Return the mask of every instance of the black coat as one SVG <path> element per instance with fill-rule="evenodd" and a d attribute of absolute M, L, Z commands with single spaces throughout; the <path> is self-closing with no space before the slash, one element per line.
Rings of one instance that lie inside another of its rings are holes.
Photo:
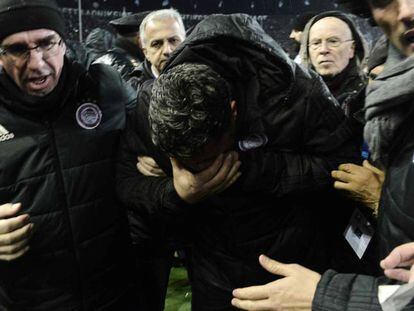
<path fill-rule="evenodd" d="M 343 113 L 319 78 L 295 65 L 282 50 L 260 27 L 252 18 L 245 15 L 218 15 L 209 17 L 197 25 L 185 42 L 174 52 L 164 71 L 183 62 L 200 62 L 209 65 L 223 76 L 230 84 L 238 107 L 237 134 L 238 146 L 244 146 L 240 152 L 242 176 L 231 188 L 196 205 L 188 205 L 180 200 L 173 187 L 171 168 L 168 157 L 152 144 L 148 122 L 148 104 L 151 90 L 140 92 L 137 109 L 131 117 L 121 148 L 122 153 L 118 165 L 118 190 L 121 198 L 128 206 L 137 230 L 134 235 L 136 239 L 147 239 L 146 232 L 168 235 L 168 230 L 176 225 L 177 218 L 186 221 L 187 236 L 193 239 L 193 309 L 200 310 L 210 307 L 230 307 L 231 293 L 233 288 L 271 281 L 273 277 L 264 272 L 257 262 L 259 254 L 264 253 L 281 261 L 302 263 L 320 271 L 327 268 L 330 259 L 329 238 L 333 236 L 333 226 L 342 231 L 341 209 L 338 205 L 328 204 L 332 182 L 330 171 L 345 161 L 355 161 L 357 157 L 357 147 L 353 141 Z M 135 167 L 137 155 L 150 155 L 170 177 L 146 177 L 139 174 Z M 336 209 L 330 223 L 332 227 L 321 220 L 326 208 Z"/>
<path fill-rule="evenodd" d="M 397 246 L 414 241 L 414 194 L 413 190 L 414 174 L 413 166 L 414 144 L 414 125 L 412 121 L 414 117 L 413 101 L 414 95 L 414 89 L 411 83 L 414 79 L 414 62 L 412 58 L 402 59 L 394 47 L 390 46 L 387 62 L 384 71 L 368 86 L 366 102 L 366 118 L 368 123 L 372 122 L 373 126 L 365 130 L 366 134 L 375 129 L 372 135 L 385 142 L 381 147 L 375 146 L 379 150 L 377 159 L 381 159 L 386 175 L 381 194 L 378 219 L 376 232 L 371 242 L 376 260 L 375 265 L 379 266 L 379 261 L 384 258 Z M 313 310 L 352 311 L 382 310 L 378 300 L 378 286 L 390 283 L 387 279 L 370 276 L 353 274 L 345 275 L 331 270 L 323 274 L 315 295 Z M 414 299 L 412 302 L 402 310 L 414 310 Z M 399 116 L 393 119 L 394 115 Z M 371 151 L 374 146 L 370 146 Z"/>
<path fill-rule="evenodd" d="M 2 88 L 0 98 L 0 123 L 10 136 L 0 142 L 0 204 L 22 202 L 22 213 L 28 213 L 34 225 L 34 234 L 29 243 L 30 251 L 18 259 L 8 262 L 0 262 L 0 310 L 123 310 L 129 285 L 128 247 L 129 243 L 125 213 L 116 197 L 114 186 L 114 158 L 118 143 L 119 134 L 125 125 L 125 107 L 135 99 L 124 89 L 121 77 L 109 67 L 94 64 L 87 73 L 80 65 L 66 62 L 64 66 L 65 78 L 62 89 L 51 104 L 51 110 L 42 111 L 42 102 L 31 108 L 8 93 L 8 89 Z M 101 123 L 95 129 L 85 129 L 79 125 L 97 118 L 95 113 L 78 115 L 83 122 L 77 121 L 77 111 L 86 102 L 96 104 L 102 113 Z"/>
<path fill-rule="evenodd" d="M 139 47 L 126 39 L 122 38 L 118 38 L 115 42 L 115 46 L 109 51 L 95 60 L 94 63 L 100 63 L 108 65 L 116 69 L 121 75 L 124 80 L 128 81 L 131 77 L 132 72 L 138 68 L 141 63 L 144 59 L 143 53 Z"/>
<path fill-rule="evenodd" d="M 152 71 L 151 64 L 146 58 L 131 74 L 130 76 L 129 83 L 139 92 L 144 82 L 146 81 L 155 79 L 155 77 Z"/>

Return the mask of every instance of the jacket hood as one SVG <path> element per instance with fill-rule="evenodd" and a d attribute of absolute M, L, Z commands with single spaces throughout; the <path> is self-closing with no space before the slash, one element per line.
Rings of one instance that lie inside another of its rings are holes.
<path fill-rule="evenodd" d="M 216 14 L 207 17 L 195 26 L 184 42 L 174 51 L 164 69 L 165 71 L 179 64 L 186 62 L 201 62 L 211 66 L 222 75 L 226 70 L 235 71 L 234 63 L 228 63 L 229 58 L 237 58 L 242 52 L 243 47 L 264 51 L 268 54 L 265 58 L 272 59 L 282 68 L 285 76 L 284 80 L 292 80 L 296 65 L 287 55 L 283 50 L 262 28 L 254 18 L 246 14 L 234 14 L 228 15 Z M 203 54 L 203 46 L 206 50 L 214 45 L 221 48 L 214 57 L 206 57 Z M 194 53 L 188 53 L 190 49 Z"/>
<path fill-rule="evenodd" d="M 113 47 L 115 39 L 115 37 L 112 33 L 105 29 L 101 28 L 94 28 L 85 39 L 85 46 L 88 51 L 96 52 L 101 54 L 106 52 Z"/>
<path fill-rule="evenodd" d="M 182 63 L 199 63 L 207 65 L 218 73 L 228 82 L 231 89 L 232 97 L 237 103 L 238 111 L 238 123 L 244 125 L 238 126 L 240 136 L 249 133 L 263 133 L 265 127 L 263 119 L 272 117 L 263 117 L 262 111 L 278 103 L 284 102 L 288 98 L 295 88 L 295 75 L 297 66 L 271 37 L 267 35 L 255 19 L 245 14 L 234 14 L 232 15 L 213 15 L 206 18 L 197 25 L 182 44 L 172 54 L 162 73 Z"/>
<path fill-rule="evenodd" d="M 310 58 L 308 49 L 310 28 L 318 21 L 324 18 L 329 17 L 335 17 L 345 22 L 349 26 L 352 33 L 353 38 L 355 42 L 355 57 L 350 61 L 355 63 L 362 75 L 362 70 L 366 60 L 368 48 L 367 44 L 363 36 L 356 26 L 353 20 L 346 14 L 342 12 L 336 11 L 329 11 L 317 15 L 309 21 L 304 30 L 302 35 L 302 39 L 300 51 L 301 59 L 301 64 L 309 69 L 313 69 Z"/>

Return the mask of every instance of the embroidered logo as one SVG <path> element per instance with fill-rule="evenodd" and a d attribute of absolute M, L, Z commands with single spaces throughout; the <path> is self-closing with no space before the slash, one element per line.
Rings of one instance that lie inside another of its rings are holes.
<path fill-rule="evenodd" d="M 262 134 L 255 134 L 250 136 L 245 139 L 238 142 L 238 146 L 241 151 L 245 151 L 259 148 L 260 147 L 265 146 L 268 142 L 268 138 L 266 135 Z"/>
<path fill-rule="evenodd" d="M 98 105 L 97 105 L 93 103 L 84 103 L 77 109 L 76 114 L 76 119 L 78 123 L 82 128 L 87 129 L 93 129 L 97 127 L 98 127 L 101 122 L 102 117 L 102 113 Z"/>
<path fill-rule="evenodd" d="M 15 137 L 14 133 L 11 133 L 5 128 L 1 125 L 0 126 L 0 142 L 7 141 L 13 139 Z"/>

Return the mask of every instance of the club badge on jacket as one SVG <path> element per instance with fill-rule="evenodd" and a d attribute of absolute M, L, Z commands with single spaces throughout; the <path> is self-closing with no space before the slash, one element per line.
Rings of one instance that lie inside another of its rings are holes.
<path fill-rule="evenodd" d="M 90 102 L 85 102 L 79 106 L 76 112 L 76 118 L 78 125 L 87 130 L 94 129 L 100 125 L 102 118 L 102 112 L 98 105 L 94 103 Z"/>

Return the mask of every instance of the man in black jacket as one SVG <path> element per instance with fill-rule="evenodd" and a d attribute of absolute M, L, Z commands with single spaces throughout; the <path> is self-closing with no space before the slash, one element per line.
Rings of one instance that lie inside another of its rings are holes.
<path fill-rule="evenodd" d="M 95 60 L 94 63 L 102 63 L 114 67 L 127 82 L 131 77 L 132 72 L 137 69 L 144 60 L 144 56 L 141 47 L 139 32 L 139 28 L 142 21 L 151 11 L 145 11 L 138 13 L 125 16 L 109 22 L 115 29 L 117 33 L 117 36 L 114 43 L 114 47 Z"/>
<path fill-rule="evenodd" d="M 141 44 L 145 55 L 145 59 L 131 75 L 132 77 L 130 81 L 133 86 L 138 90 L 145 81 L 151 80 L 157 78 L 164 67 L 171 54 L 185 38 L 186 36 L 184 25 L 180 14 L 175 9 L 165 9 L 154 11 L 147 15 L 140 25 L 140 32 Z"/>
<path fill-rule="evenodd" d="M 167 237 L 177 228 L 193 243 L 191 263 L 193 294 L 193 310 L 230 310 L 231 290 L 238 284 L 264 283 L 269 278 L 255 262 L 259 253 L 264 252 L 291 261 L 306 262 L 319 271 L 324 270 L 330 263 L 328 239 L 334 235 L 333 227 L 340 228 L 341 210 L 335 204 L 335 215 L 330 223 L 323 223 L 321 216 L 332 206 L 327 204 L 331 182 L 329 171 L 345 160 L 356 160 L 357 150 L 344 123 L 345 116 L 315 74 L 303 70 L 295 64 L 252 18 L 245 15 L 218 15 L 209 17 L 197 25 L 191 34 L 174 52 L 159 78 L 155 82 L 152 94 L 150 86 L 139 94 L 139 104 L 131 118 L 123 141 L 118 168 L 118 190 L 121 198 L 128 207 L 137 228 L 141 230 L 141 237 L 157 235 Z M 147 176 L 136 171 L 136 154 L 151 156 L 165 173 L 165 177 Z M 206 136 L 189 152 L 180 148 L 199 138 L 197 131 L 188 130 L 193 123 L 207 130 Z M 181 103 L 190 110 L 178 108 Z M 162 135 L 171 129 L 172 135 Z M 317 207 L 310 208 L 314 199 Z M 214 106 L 214 117 L 209 116 Z M 149 222 L 138 222 L 143 217 Z"/>
<path fill-rule="evenodd" d="M 330 91 L 335 97 L 348 117 L 353 118 L 354 114 L 363 108 L 364 100 L 364 93 L 367 82 L 367 78 L 363 70 L 365 65 L 366 49 L 366 44 L 364 38 L 353 21 L 347 14 L 337 11 L 330 11 L 321 13 L 312 18 L 306 26 L 302 35 L 301 58 L 301 65 L 305 66 L 316 71 L 322 78 L 327 85 Z"/>
<path fill-rule="evenodd" d="M 87 71 L 79 64 L 70 62 L 65 56 L 65 33 L 64 20 L 55 2 L 48 0 L 2 0 L 0 4 L 0 62 L 3 68 L 0 77 L 0 310 L 131 310 L 136 310 L 139 306 L 132 300 L 130 280 L 129 243 L 125 214 L 116 197 L 114 186 L 114 156 L 120 132 L 124 126 L 126 106 L 134 103 L 134 95 L 123 86 L 121 77 L 107 66 L 94 65 Z"/>
<path fill-rule="evenodd" d="M 412 123 L 414 112 L 414 90 L 413 86 L 414 74 L 414 4 L 414 0 L 370 0 L 362 1 L 344 0 L 356 11 L 372 17 L 379 26 L 383 29 L 389 40 L 388 57 L 383 71 L 368 87 L 365 108 L 366 125 L 364 131 L 365 138 L 370 148 L 371 160 L 375 165 L 385 171 L 385 179 L 381 194 L 377 227 L 375 242 L 379 251 L 377 255 L 378 262 L 400 244 L 412 242 L 414 238 L 413 179 L 414 128 Z M 321 275 L 300 266 L 290 266 L 275 262 L 270 263 L 264 256 L 260 260 L 265 267 L 273 266 L 272 272 L 286 277 L 263 286 L 247 289 L 239 289 L 234 292 L 233 304 L 241 309 L 257 310 L 282 309 L 288 305 L 294 308 L 300 306 L 305 310 L 330 310 L 334 311 L 351 310 L 382 310 L 378 297 L 379 285 L 388 283 L 387 279 L 355 274 L 339 274 L 331 269 Z M 398 310 L 414 310 L 414 300 L 404 307 L 399 307 Z"/>

